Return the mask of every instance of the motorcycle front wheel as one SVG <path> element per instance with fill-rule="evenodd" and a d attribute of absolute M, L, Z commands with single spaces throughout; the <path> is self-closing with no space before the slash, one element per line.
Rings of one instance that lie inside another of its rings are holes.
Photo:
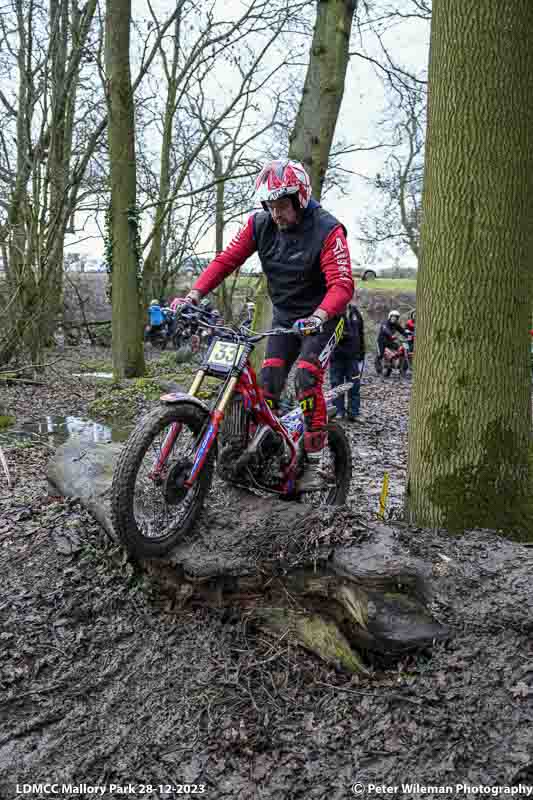
<path fill-rule="evenodd" d="M 193 403 L 184 402 L 174 405 L 157 407 L 143 418 L 129 437 L 117 463 L 113 476 L 111 492 L 111 515 L 115 532 L 131 554 L 139 558 L 161 557 L 169 553 L 191 529 L 202 507 L 211 485 L 216 454 L 212 447 L 196 483 L 188 490 L 182 485 L 189 473 L 208 417 L 207 412 Z M 172 435 L 173 425 L 177 425 L 179 430 L 161 473 L 153 474 L 167 437 Z"/>

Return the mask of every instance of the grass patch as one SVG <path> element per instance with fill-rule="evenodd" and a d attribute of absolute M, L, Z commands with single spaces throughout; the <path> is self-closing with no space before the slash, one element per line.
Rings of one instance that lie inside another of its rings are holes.
<path fill-rule="evenodd" d="M 156 359 L 152 359 L 146 362 L 146 367 L 147 375 L 154 377 L 162 376 L 169 377 L 178 373 L 187 373 L 191 375 L 197 370 L 194 365 L 185 363 L 181 364 L 177 364 L 176 357 L 176 350 L 169 351 L 162 354 Z"/>
<path fill-rule="evenodd" d="M 15 423 L 15 417 L 7 414 L 0 414 L 0 430 L 5 429 L 11 426 Z"/>
<path fill-rule="evenodd" d="M 389 290 L 393 289 L 404 292 L 416 292 L 416 279 L 384 278 L 378 278 L 375 280 L 361 281 L 357 281 L 358 288 L 363 289 L 368 289 L 373 290 L 378 289 Z"/>
<path fill-rule="evenodd" d="M 121 424 L 130 422 L 147 409 L 151 402 L 158 400 L 163 391 L 157 381 L 149 378 L 140 378 L 127 385 L 115 384 L 98 388 L 96 397 L 88 407 L 89 412 L 92 417 L 105 422 L 113 422 L 120 421 Z"/>

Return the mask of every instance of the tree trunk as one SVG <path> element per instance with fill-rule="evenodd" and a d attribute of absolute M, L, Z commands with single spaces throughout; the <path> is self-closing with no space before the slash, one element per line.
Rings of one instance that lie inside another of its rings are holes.
<path fill-rule="evenodd" d="M 257 332 L 269 329 L 272 323 L 272 304 L 268 294 L 266 277 L 263 274 L 260 286 L 257 291 L 256 308 L 254 319 L 254 327 Z M 252 365 L 257 372 L 259 372 L 265 356 L 266 343 L 267 339 L 263 339 L 256 347 L 253 352 L 251 358 Z"/>
<path fill-rule="evenodd" d="M 67 144 L 65 86 L 69 24 L 69 12 L 68 3 L 63 0 L 50 0 L 49 11 L 53 41 L 50 46 L 51 54 L 51 117 L 49 153 L 47 167 L 49 190 L 49 215 L 48 234 L 46 243 L 48 252 L 44 254 L 44 270 L 43 279 L 50 289 L 46 320 L 43 320 L 43 330 L 47 339 L 54 331 L 55 322 L 60 313 L 62 305 L 64 241 L 64 234 L 66 223 L 66 196 L 69 168 L 71 145 Z M 72 138 L 72 128 L 69 133 Z"/>
<path fill-rule="evenodd" d="M 181 14 L 179 9 L 175 24 L 173 57 L 171 71 L 166 70 L 168 87 L 163 127 L 163 136 L 161 148 L 161 158 L 158 205 L 156 211 L 152 240 L 150 250 L 145 262 L 143 272 L 143 288 L 145 305 L 148 305 L 153 298 L 162 299 L 163 283 L 161 273 L 161 259 L 165 219 L 168 214 L 166 207 L 170 190 L 170 165 L 172 142 L 173 126 L 176 110 L 178 57 L 179 53 Z"/>
<path fill-rule="evenodd" d="M 225 213 L 225 182 L 221 180 L 224 171 L 223 166 L 222 157 L 216 143 L 211 137 L 209 142 L 213 160 L 213 174 L 216 181 L 216 189 L 215 228 L 215 249 L 217 255 L 222 252 L 224 245 Z M 226 324 L 231 325 L 233 321 L 234 312 L 233 305 L 234 292 L 231 290 L 236 286 L 237 275 L 234 280 L 230 281 L 226 280 L 220 286 L 218 290 L 218 296 L 222 309 L 222 313 Z"/>
<path fill-rule="evenodd" d="M 138 281 L 140 254 L 139 249 L 136 198 L 136 170 L 133 96 L 129 60 L 131 0 L 108 0 L 106 15 L 106 37 L 105 48 L 109 113 L 108 133 L 110 162 L 112 262 L 113 276 L 112 309 L 113 362 L 115 377 L 136 377 L 144 374 L 144 356 L 141 308 Z"/>
<path fill-rule="evenodd" d="M 327 169 L 332 142 L 343 96 L 346 72 L 349 58 L 349 46 L 352 22 L 359 0 L 317 0 L 317 14 L 308 68 L 303 93 L 294 127 L 290 137 L 289 157 L 302 162 L 310 174 L 314 197 L 320 199 L 324 179 Z"/>
<path fill-rule="evenodd" d="M 515 530 L 527 528 L 530 518 L 530 481 L 529 450 L 531 414 L 528 325 L 531 305 L 531 265 L 533 261 L 533 141 L 530 134 L 533 127 L 533 4 L 528 0 L 510 0 L 503 15 L 499 0 L 434 0 L 430 51 L 428 136 L 427 140 L 420 271 L 417 290 L 417 351 L 410 420 L 407 508 L 412 523 L 459 530 L 476 526 Z"/>

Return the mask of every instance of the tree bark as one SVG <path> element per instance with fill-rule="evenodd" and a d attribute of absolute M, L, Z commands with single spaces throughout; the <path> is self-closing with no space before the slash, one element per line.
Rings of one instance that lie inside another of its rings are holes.
<path fill-rule="evenodd" d="M 303 93 L 294 127 L 290 137 L 289 157 L 302 162 L 310 174 L 314 197 L 320 199 L 324 179 L 327 169 L 332 142 L 343 96 L 346 72 L 349 58 L 349 46 L 352 22 L 359 0 L 317 0 L 317 14 L 307 73 Z"/>
<path fill-rule="evenodd" d="M 141 376 L 145 373 L 140 296 L 138 281 L 140 254 L 138 250 L 138 232 L 136 208 L 136 176 L 134 110 L 129 57 L 131 11 L 131 0 L 108 0 L 106 14 L 106 31 L 105 46 L 109 124 L 108 131 L 110 163 L 112 260 L 113 276 L 112 308 L 113 312 L 112 341 L 114 374 L 116 378 Z"/>
<path fill-rule="evenodd" d="M 530 528 L 530 480 L 529 447 L 531 423 L 529 344 L 528 332 L 531 304 L 531 265 L 533 261 L 533 141 L 530 133 L 533 128 L 533 4 L 528 0 L 510 0 L 503 15 L 499 0 L 435 0 L 433 5 L 429 81 L 429 115 L 425 170 L 421 255 L 417 292 L 417 351 L 410 420 L 407 510 L 412 523 L 459 530 L 480 526 L 513 531 Z"/>

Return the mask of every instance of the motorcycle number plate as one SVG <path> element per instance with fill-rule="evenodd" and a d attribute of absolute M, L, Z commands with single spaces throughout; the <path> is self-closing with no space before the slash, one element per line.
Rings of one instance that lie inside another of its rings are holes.
<path fill-rule="evenodd" d="M 207 358 L 207 364 L 219 371 L 230 371 L 239 359 L 242 353 L 243 346 L 236 343 L 217 339 L 213 344 Z"/>

